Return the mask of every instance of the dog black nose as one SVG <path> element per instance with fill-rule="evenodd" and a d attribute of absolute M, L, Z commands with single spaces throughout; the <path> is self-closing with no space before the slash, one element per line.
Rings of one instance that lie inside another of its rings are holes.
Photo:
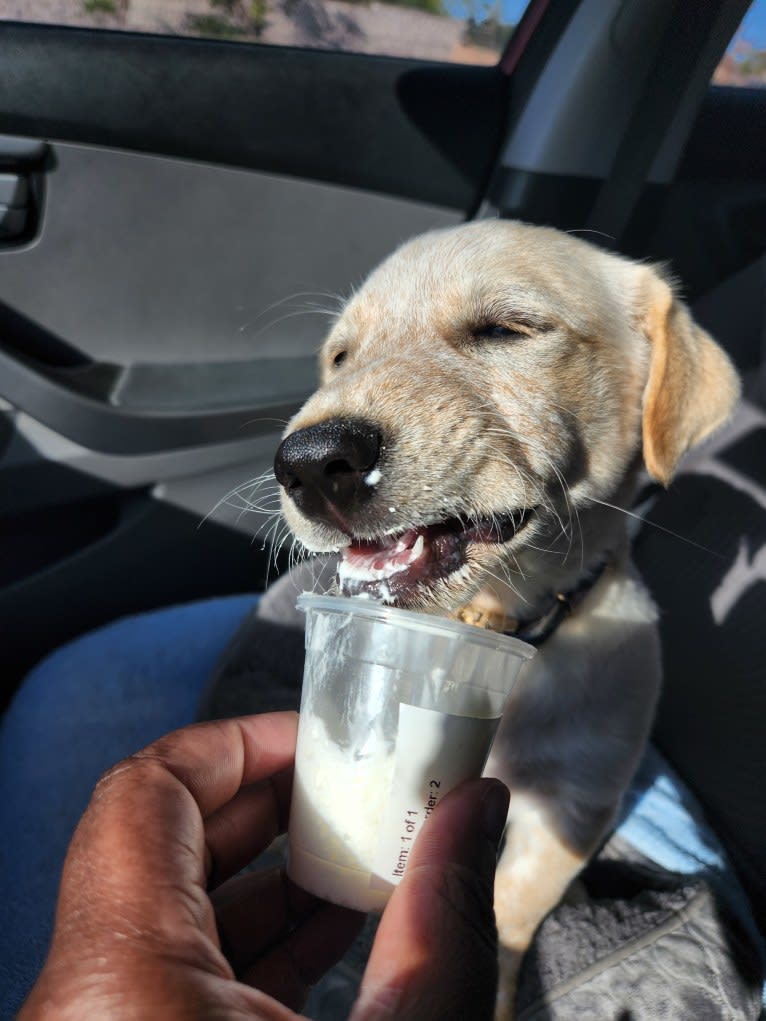
<path fill-rule="evenodd" d="M 335 418 L 298 430 L 285 438 L 276 452 L 274 468 L 276 478 L 303 513 L 310 517 L 336 522 L 328 503 L 341 511 L 347 512 L 371 496 L 373 490 L 363 479 L 376 466 L 381 444 L 381 434 L 375 426 L 363 420 Z"/>

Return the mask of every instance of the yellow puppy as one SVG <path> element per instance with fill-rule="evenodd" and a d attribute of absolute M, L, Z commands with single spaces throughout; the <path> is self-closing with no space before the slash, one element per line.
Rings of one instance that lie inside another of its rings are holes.
<path fill-rule="evenodd" d="M 344 595 L 364 594 L 407 608 L 452 615 L 534 640 L 541 648 L 516 687 L 486 769 L 512 788 L 508 838 L 497 873 L 496 910 L 502 950 L 498 1016 L 510 1016 L 517 965 L 540 923 L 608 832 L 646 741 L 661 683 L 655 607 L 630 567 L 626 520 L 643 463 L 652 477 L 667 485 L 682 454 L 727 419 L 739 395 L 738 379 L 726 355 L 692 319 L 660 271 L 622 259 L 560 232 L 506 221 L 486 221 L 428 234 L 405 244 L 378 268 L 348 303 L 323 346 L 321 387 L 290 423 L 275 462 L 286 518 L 299 541 L 310 551 L 340 550 L 339 586 Z"/>

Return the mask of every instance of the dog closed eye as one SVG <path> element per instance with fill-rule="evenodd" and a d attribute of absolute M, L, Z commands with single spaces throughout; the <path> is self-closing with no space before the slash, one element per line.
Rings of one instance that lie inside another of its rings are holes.
<path fill-rule="evenodd" d="M 527 331 L 521 328 L 497 324 L 482 324 L 472 329 L 472 334 L 475 339 L 480 340 L 484 339 L 491 340 L 509 340 L 529 335 Z"/>

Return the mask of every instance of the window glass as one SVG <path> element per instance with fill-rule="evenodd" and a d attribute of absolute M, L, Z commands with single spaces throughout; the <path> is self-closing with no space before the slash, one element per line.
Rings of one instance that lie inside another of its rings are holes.
<path fill-rule="evenodd" d="M 0 0 L 0 20 L 52 23 L 62 25 L 191 36 L 335 50 L 475 64 L 495 64 L 529 0 L 317 0 Z"/>
<path fill-rule="evenodd" d="M 714 84 L 730 86 L 766 87 L 766 0 L 754 0 L 733 38 L 712 78 Z"/>

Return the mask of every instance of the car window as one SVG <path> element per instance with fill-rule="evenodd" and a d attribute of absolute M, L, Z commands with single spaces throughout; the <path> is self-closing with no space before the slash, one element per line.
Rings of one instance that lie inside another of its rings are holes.
<path fill-rule="evenodd" d="M 766 87 L 766 0 L 754 0 L 747 12 L 713 75 L 713 83 L 717 85 L 739 87 Z"/>
<path fill-rule="evenodd" d="M 94 28 L 212 38 L 276 45 L 326 49 L 460 63 L 494 65 L 527 6 L 528 0 L 365 0 L 46 0 L 45 4 L 26 0 L 0 0 L 0 19 Z"/>

